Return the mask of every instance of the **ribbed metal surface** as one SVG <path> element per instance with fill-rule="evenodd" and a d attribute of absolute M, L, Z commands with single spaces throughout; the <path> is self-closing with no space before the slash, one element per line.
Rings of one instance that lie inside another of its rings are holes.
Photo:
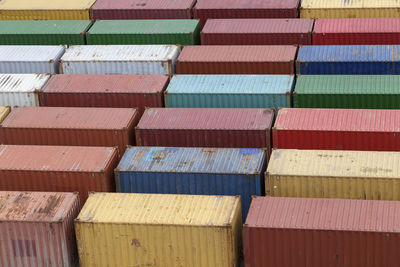
<path fill-rule="evenodd" d="M 61 58 L 60 67 L 60 72 L 66 74 L 163 74 L 172 75 L 174 72 L 175 61 L 179 54 L 180 50 L 179 46 L 171 45 L 88 45 L 84 46 L 72 46 L 67 49 L 65 55 Z"/>
<path fill-rule="evenodd" d="M 272 266 L 290 267 L 303 266 L 314 267 L 327 266 L 344 267 L 348 266 L 385 267 L 400 266 L 400 260 L 398 249 L 400 245 L 400 201 L 394 201 L 324 199 L 290 198 L 254 197 L 243 231 L 245 267 Z"/>
<path fill-rule="evenodd" d="M 285 75 L 176 75 L 171 80 L 165 93 L 165 107 L 176 108 L 269 108 L 290 107 L 290 94 L 293 87 L 294 80 L 293 76 Z"/>
<path fill-rule="evenodd" d="M 241 234 L 240 201 L 239 197 L 219 196 L 163 195 L 139 194 L 105 194 L 96 193 L 91 195 L 75 222 L 79 256 L 81 267 L 94 266 L 153 266 L 158 265 L 175 267 L 176 266 L 240 266 Z"/>
<path fill-rule="evenodd" d="M 73 226 L 74 220 L 79 212 L 79 206 L 78 195 L 71 193 L 52 193 L 0 191 L 0 241 L 2 245 L 0 252 L 0 266 L 22 267 L 26 266 L 39 267 L 45 266 L 52 267 L 68 267 L 73 266 L 78 262 Z"/>
<path fill-rule="evenodd" d="M 1 124 L 6 117 L 7 117 L 10 112 L 11 108 L 10 110 L 10 107 L 1 107 L 0 105 L 0 122 Z"/>

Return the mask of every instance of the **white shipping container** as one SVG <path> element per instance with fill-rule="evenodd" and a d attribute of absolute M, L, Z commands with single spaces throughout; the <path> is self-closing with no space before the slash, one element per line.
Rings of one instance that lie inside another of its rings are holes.
<path fill-rule="evenodd" d="M 65 51 L 65 47 L 60 45 L 61 46 L 16 46 L 0 46 L 0 73 L 26 73 L 49 74 L 53 74 L 58 73 L 58 62 L 61 57 Z"/>
<path fill-rule="evenodd" d="M 43 87 L 51 76 L 47 74 L 0 74 L 0 106 L 8 106 L 12 107 L 19 106 L 39 106 L 39 92 Z"/>
<path fill-rule="evenodd" d="M 166 74 L 172 76 L 175 70 L 175 62 L 180 52 L 179 46 L 173 45 L 86 45 L 84 46 L 72 46 L 67 49 L 60 61 L 60 73 L 69 74 Z"/>

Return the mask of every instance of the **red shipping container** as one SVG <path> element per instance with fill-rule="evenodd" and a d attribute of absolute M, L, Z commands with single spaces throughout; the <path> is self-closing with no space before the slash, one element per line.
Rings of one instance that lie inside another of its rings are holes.
<path fill-rule="evenodd" d="M 191 19 L 192 15 L 191 10 L 196 1 L 194 0 L 172 0 L 174 1 L 159 0 L 97 0 L 90 10 L 91 19 L 96 20 L 111 20 L 118 19 L 116 20 L 133 19 Z"/>
<path fill-rule="evenodd" d="M 200 19 L 201 27 L 203 27 L 208 19 L 215 18 L 298 18 L 298 8 L 300 0 L 281 0 L 279 1 L 273 0 L 251 1 L 235 0 L 197 0 L 196 6 L 194 8 L 194 18 Z"/>
<path fill-rule="evenodd" d="M 294 74 L 294 64 L 297 51 L 297 47 L 293 46 L 185 46 L 178 58 L 176 64 L 176 73 L 179 74 Z"/>
<path fill-rule="evenodd" d="M 114 170 L 118 163 L 118 156 L 116 148 L 96 147 L 38 146 L 4 145 L 0 145 L 0 190 L 11 191 L 37 191 L 60 192 L 79 192 L 79 197 L 82 207 L 88 196 L 88 192 L 115 192 Z"/>
<path fill-rule="evenodd" d="M 351 109 L 328 109 L 284 108 L 279 110 L 273 130 L 273 147 L 278 149 L 312 149 L 335 150 L 354 150 L 377 151 L 400 151 L 400 110 L 383 110 Z"/>
<path fill-rule="evenodd" d="M 161 146 L 184 147 L 221 147 L 244 148 L 265 148 L 270 152 L 271 143 L 270 131 L 274 117 L 274 113 L 273 109 L 245 108 L 151 108 L 146 110 L 136 129 L 136 141 L 138 146 Z"/>
<path fill-rule="evenodd" d="M 400 18 L 340 18 L 338 19 L 317 19 L 315 23 L 313 35 L 313 45 L 379 45 L 400 44 Z"/>
<path fill-rule="evenodd" d="M 243 230 L 245 267 L 263 267 L 268 266 L 291 267 L 305 266 L 310 267 L 391 267 L 400 266 L 400 201 L 394 201 L 327 199 L 254 197 Z"/>
<path fill-rule="evenodd" d="M 311 38 L 314 21 L 313 19 L 209 19 L 206 23 L 201 33 L 201 43 L 204 45 L 311 45 Z"/>
<path fill-rule="evenodd" d="M 163 75 L 74 75 L 76 74 L 68 75 L 53 75 L 40 92 L 40 106 L 67 107 L 102 107 L 125 108 L 138 108 L 140 115 L 144 112 L 144 107 L 163 107 L 163 93 L 168 84 L 169 78 Z"/>
<path fill-rule="evenodd" d="M 0 266 L 9 266 L 20 267 L 24 266 L 35 267 L 66 267 L 75 266 L 78 262 L 74 229 L 74 219 L 78 216 L 80 208 L 77 194 L 69 193 L 20 192 L 0 192 L 0 242 L 1 246 L 0 253 Z"/>
<path fill-rule="evenodd" d="M 0 143 L 6 144 L 29 145 L 91 146 L 118 147 L 121 157 L 127 146 L 134 144 L 134 128 L 139 120 L 139 115 L 136 109 L 126 108 L 86 108 L 64 107 L 22 107 L 13 109 L 6 119 L 0 125 Z"/>

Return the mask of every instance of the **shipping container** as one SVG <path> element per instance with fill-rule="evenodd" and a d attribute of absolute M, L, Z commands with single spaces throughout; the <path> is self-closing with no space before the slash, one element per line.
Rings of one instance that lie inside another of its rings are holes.
<path fill-rule="evenodd" d="M 92 22 L 88 20 L 53 20 L 49 21 L 43 20 L 37 21 L 27 20 L 1 21 L 0 19 L 0 45 L 59 45 L 63 44 L 67 45 L 76 44 L 74 45 L 85 44 L 85 32 L 89 29 L 92 24 Z"/>
<path fill-rule="evenodd" d="M 231 0 L 198 0 L 193 10 L 195 18 L 200 19 L 201 27 L 203 27 L 208 19 L 217 18 L 215 19 L 232 18 L 298 18 L 298 12 L 299 0 L 292 0 L 270 1 L 271 0 L 263 1 L 253 1 Z"/>
<path fill-rule="evenodd" d="M 188 46 L 184 47 L 176 63 L 176 73 L 179 74 L 294 74 L 294 63 L 297 51 L 297 46 L 205 46 Z"/>
<path fill-rule="evenodd" d="M 6 144 L 25 145 L 48 145 L 71 146 L 95 146 L 118 147 L 120 155 L 122 156 L 127 146 L 134 144 L 134 129 L 139 119 L 139 115 L 136 109 L 128 108 L 90 108 L 68 107 L 25 107 L 23 108 L 15 108 L 0 125 L 0 143 Z"/>
<path fill-rule="evenodd" d="M 400 110 L 353 109 L 330 109 L 284 108 L 279 110 L 275 124 L 272 130 L 273 140 L 273 147 L 281 149 L 312 149 L 335 150 L 355 150 L 378 151 L 400 151 L 400 129 L 397 124 L 400 120 Z"/>
<path fill-rule="evenodd" d="M 87 44 L 92 45 L 105 44 L 109 45 L 114 44 L 169 44 L 192 45 L 200 44 L 200 28 L 198 20 L 181 19 L 179 20 L 114 20 L 96 21 L 95 23 L 87 33 Z"/>
<path fill-rule="evenodd" d="M 205 25 L 201 32 L 201 44 L 204 45 L 311 45 L 311 40 L 313 28 L 314 20 L 310 19 L 208 19 Z"/>
<path fill-rule="evenodd" d="M 166 267 L 187 266 L 206 266 L 239 267 L 240 263 L 242 244 L 242 229 L 240 197 L 224 196 L 165 195 L 151 194 L 126 194 L 96 193 L 90 195 L 88 200 L 75 222 L 79 258 L 81 267 L 94 266 L 98 267 L 115 266 L 121 267 L 142 266 L 157 266 L 161 265 Z"/>
<path fill-rule="evenodd" d="M 150 108 L 145 111 L 136 128 L 136 144 L 139 146 L 159 146 L 182 147 L 212 147 L 241 148 L 265 148 L 269 155 L 271 144 L 271 137 L 270 132 L 275 113 L 272 109 L 220 108 Z"/>
<path fill-rule="evenodd" d="M 294 82 L 294 77 L 287 75 L 175 75 L 171 80 L 165 93 L 165 106 L 171 108 L 268 108 L 291 107 L 290 96 Z"/>
<path fill-rule="evenodd" d="M 66 192 L 79 192 L 80 205 L 84 204 L 88 196 L 88 192 L 115 192 L 115 183 L 113 170 L 118 165 L 118 157 L 116 148 L 106 147 L 85 147 L 63 146 L 35 146 L 13 145 L 0 145 L 0 178 L 0 190 L 31 191 Z"/>
<path fill-rule="evenodd" d="M 87 20 L 90 18 L 89 14 L 89 10 L 96 0 L 41 0 L 4 0 L 0 2 L 0 20 Z"/>
<path fill-rule="evenodd" d="M 0 73 L 22 73 L 45 74 L 54 74 L 58 73 L 58 61 L 65 52 L 65 47 L 60 45 L 61 46 L 18 46 L 16 45 L 12 46 L 0 45 Z"/>
<path fill-rule="evenodd" d="M 398 11 L 400 7 L 400 2 L 397 0 L 357 0 L 353 1 L 347 0 L 302 0 L 300 8 L 300 17 L 303 18 L 366 18 L 399 17 L 400 15 Z"/>
<path fill-rule="evenodd" d="M 265 190 L 267 195 L 281 197 L 336 198 L 356 199 L 379 200 L 391 200 L 400 201 L 400 171 L 397 162 L 400 162 L 400 152 L 346 151 L 322 150 L 303 150 L 279 149 L 273 150 L 265 177 Z"/>
<path fill-rule="evenodd" d="M 361 18 L 337 19 L 331 18 L 333 19 L 317 19 L 314 26 L 312 39 L 313 45 L 379 45 L 400 44 L 400 18 Z"/>
<path fill-rule="evenodd" d="M 11 110 L 10 107 L 4 107 L 0 106 L 0 122 L 1 124 L 6 117 L 7 117 Z"/>
<path fill-rule="evenodd" d="M 248 216 L 243 228 L 245 267 L 263 267 L 268 266 L 291 267 L 305 266 L 310 267 L 332 266 L 339 267 L 357 266 L 370 267 L 389 267 L 400 266 L 399 248 L 400 244 L 400 201 L 359 200 L 262 197 L 255 197 L 252 202 Z"/>
<path fill-rule="evenodd" d="M 261 149 L 241 148 L 184 148 L 162 147 L 133 147 L 127 149 L 115 172 L 117 192 L 130 193 L 184 194 L 213 195 L 240 195 L 242 202 L 242 218 L 245 219 L 250 205 L 252 195 L 264 196 L 264 181 L 263 174 L 266 164 L 266 153 Z"/>
<path fill-rule="evenodd" d="M 389 75 L 400 74 L 400 45 L 348 45 L 346 46 L 304 46 L 300 47 L 296 62 L 296 68 L 297 74 L 343 74 L 372 75 Z"/>
<path fill-rule="evenodd" d="M 74 231 L 74 219 L 78 216 L 79 210 L 79 202 L 77 194 L 69 193 L 18 192 L 4 191 L 0 191 L 0 242 L 2 245 L 0 252 L 0 266 L 25 267 L 25 266 L 34 267 L 67 267 L 74 266 L 78 261 Z"/>
<path fill-rule="evenodd" d="M 396 75 L 301 75 L 297 77 L 295 89 L 293 93 L 293 101 L 294 107 L 303 108 L 346 108 L 353 109 L 357 108 L 368 109 L 400 109 L 400 76 Z"/>
<path fill-rule="evenodd" d="M 69 74 L 161 74 L 172 75 L 175 71 L 175 62 L 179 54 L 180 50 L 179 46 L 171 45 L 88 45 L 84 46 L 70 46 L 60 61 L 60 73 Z"/>
<path fill-rule="evenodd" d="M 191 11 L 196 1 L 194 0 L 176 0 L 172 1 L 158 0 L 115 0 L 111 1 L 107 0 L 97 0 L 91 10 L 91 18 L 94 20 L 122 20 L 145 19 L 191 19 L 192 15 Z"/>
<path fill-rule="evenodd" d="M 169 81 L 168 76 L 164 75 L 101 75 L 69 74 L 52 76 L 48 82 L 40 93 L 40 102 L 41 106 L 66 107 L 101 107 L 124 108 L 138 108 L 139 113 L 142 114 L 145 107 L 163 107 L 163 93 L 167 86 Z"/>

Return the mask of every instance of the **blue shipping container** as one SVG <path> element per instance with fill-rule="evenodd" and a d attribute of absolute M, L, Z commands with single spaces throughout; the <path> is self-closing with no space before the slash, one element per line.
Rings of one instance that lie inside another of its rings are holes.
<path fill-rule="evenodd" d="M 296 63 L 296 70 L 297 74 L 357 74 L 370 75 L 379 74 L 383 75 L 400 74 L 400 45 L 350 45 L 348 46 L 304 46 L 300 47 Z"/>
<path fill-rule="evenodd" d="M 172 79 L 165 93 L 165 106 L 171 108 L 268 108 L 291 107 L 290 94 L 293 88 L 294 77 L 289 75 L 175 75 Z"/>
<path fill-rule="evenodd" d="M 127 149 L 115 172 L 117 192 L 131 193 L 197 194 L 202 195 L 240 195 L 242 202 L 242 215 L 245 220 L 251 201 L 251 195 L 262 196 L 264 191 L 264 173 L 266 166 L 266 155 L 265 151 L 258 149 L 214 148 L 178 148 L 156 147 L 132 147 Z"/>

